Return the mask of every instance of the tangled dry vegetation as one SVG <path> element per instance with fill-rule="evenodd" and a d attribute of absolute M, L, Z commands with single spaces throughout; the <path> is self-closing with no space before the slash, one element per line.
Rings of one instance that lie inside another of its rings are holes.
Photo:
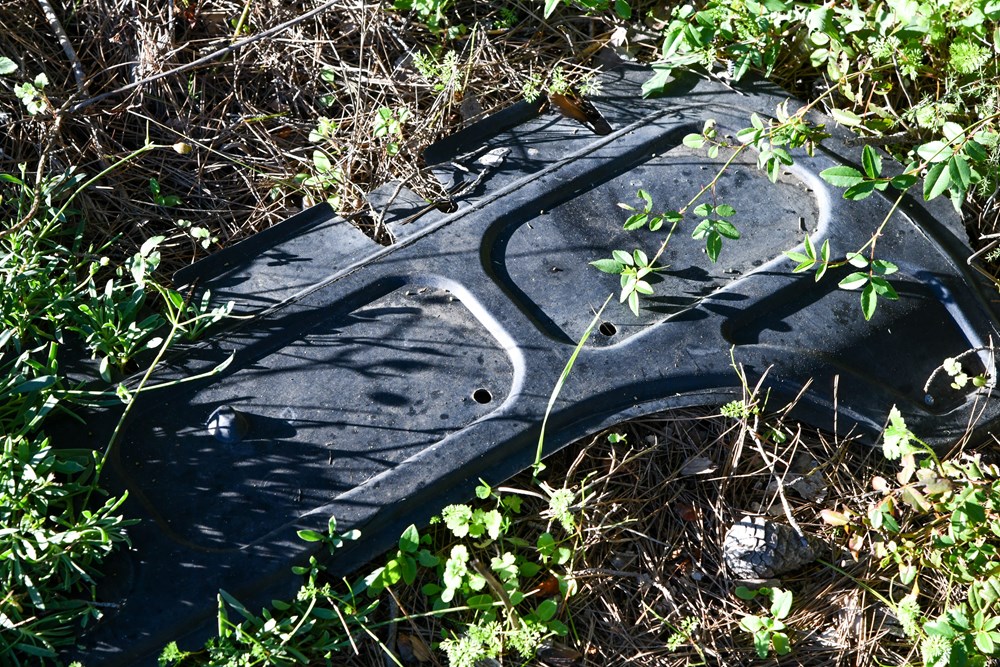
<path fill-rule="evenodd" d="M 169 146 L 182 141 L 193 149 L 187 154 L 161 149 L 112 172 L 80 202 L 97 245 L 118 238 L 117 250 L 125 256 L 154 234 L 168 234 L 164 268 L 177 268 L 211 249 L 232 243 L 281 220 L 324 197 L 335 199 L 342 213 L 365 211 L 364 193 L 395 178 L 432 200 L 440 186 L 422 175 L 420 153 L 430 142 L 511 103 L 531 75 L 544 77 L 558 65 L 570 79 L 585 75 L 587 61 L 608 38 L 607 25 L 587 17 L 543 22 L 532 4 L 520 3 L 502 13 L 489 3 L 463 2 L 452 9 L 459 25 L 476 26 L 450 40 L 380 3 L 328 2 L 325 10 L 274 34 L 191 67 L 201 58 L 299 18 L 315 5 L 277 0 L 244 3 L 228 0 L 84 0 L 45 16 L 43 3 L 5 0 L 0 3 L 0 30 L 5 36 L 4 54 L 15 60 L 25 81 L 43 72 L 50 82 L 45 91 L 60 120 L 52 124 L 50 114 L 29 115 L 12 93 L 12 78 L 0 85 L 0 108 L 7 131 L 0 139 L 0 171 L 14 173 L 21 162 L 42 173 L 59 173 L 71 166 L 93 175 L 148 141 Z M 331 121 L 322 146 L 339 173 L 318 186 L 303 184 L 305 176 L 315 174 L 312 133 L 323 118 Z M 375 136 L 382 108 L 402 121 L 398 136 Z M 207 229 L 213 242 L 204 250 L 177 221 L 181 220 Z M 149 181 L 157 180 L 162 195 L 181 198 L 177 206 L 158 205 Z M 75 61 L 62 49 L 56 30 L 64 30 L 75 49 Z"/>
<path fill-rule="evenodd" d="M 365 193 L 391 180 L 399 180 L 432 201 L 441 187 L 425 175 L 419 156 L 427 145 L 511 103 L 533 77 L 544 80 L 557 70 L 572 81 L 587 77 L 593 56 L 612 38 L 614 18 L 567 15 L 543 21 L 540 2 L 514 2 L 505 13 L 491 3 L 456 2 L 451 25 L 478 26 L 447 37 L 380 3 L 334 1 L 322 5 L 278 0 L 83 0 L 47 13 L 48 1 L 0 0 L 0 52 L 16 61 L 25 79 L 44 72 L 51 106 L 67 113 L 30 115 L 14 94 L 11 80 L 0 80 L 0 173 L 15 173 L 22 162 L 40 175 L 74 168 L 93 175 L 149 142 L 183 148 L 155 150 L 115 170 L 78 200 L 94 245 L 120 259 L 130 255 L 152 236 L 165 234 L 163 269 L 176 268 L 284 219 L 323 198 L 335 199 L 343 214 L 365 213 Z M 782 663 L 810 665 L 902 664 L 915 659 L 885 605 L 867 591 L 885 584 L 872 556 L 853 555 L 818 518 L 826 498 L 861 507 L 871 500 L 871 478 L 889 464 L 868 445 L 786 425 L 788 439 L 762 454 L 754 445 L 744 422 L 693 409 L 622 426 L 625 443 L 609 444 L 604 434 L 582 446 L 568 448 L 549 464 L 549 477 L 569 487 L 584 484 L 591 490 L 581 509 L 581 545 L 573 573 L 581 587 L 569 610 L 575 649 L 588 664 L 683 665 L 739 665 L 755 661 L 752 645 L 738 631 L 739 619 L 753 607 L 733 597 L 722 563 L 722 541 L 728 527 L 746 513 L 785 516 L 773 480 L 817 469 L 823 480 L 823 497 L 787 495 L 795 520 L 809 533 L 828 537 L 823 559 L 842 571 L 817 562 L 781 582 L 796 594 L 788 625 L 795 629 L 795 653 Z M 430 620 L 399 629 L 394 648 L 406 637 L 430 645 L 440 638 L 440 627 Z M 273 35 L 201 62 L 205 57 L 298 18 L 315 6 L 326 9 Z M 318 126 L 323 150 L 339 170 L 335 179 L 314 183 Z M 385 661 L 382 649 L 372 643 L 354 661 L 367 666 Z M 413 614 L 425 603 L 417 598 L 396 600 L 397 608 Z M 358 224 L 378 238 L 377 216 L 358 215 Z M 983 207 L 980 227 L 992 231 L 996 209 Z M 679 623 L 692 616 L 697 624 L 675 643 Z M 58 31 L 65 31 L 76 50 L 72 57 L 61 47 Z M 208 244 L 190 235 L 191 224 L 208 230 Z M 387 119 L 383 109 L 400 124 L 398 130 L 377 131 Z M 509 487 L 530 488 L 529 478 L 509 482 Z"/>
<path fill-rule="evenodd" d="M 700 408 L 680 410 L 624 424 L 612 431 L 625 437 L 623 442 L 610 443 L 606 432 L 563 451 L 548 461 L 547 477 L 568 487 L 590 489 L 579 508 L 581 538 L 571 574 L 579 583 L 579 594 L 569 600 L 566 616 L 571 636 L 540 651 L 533 665 L 560 667 L 571 665 L 644 665 L 649 667 L 760 664 L 747 634 L 738 626 L 743 615 L 760 612 L 759 604 L 736 598 L 722 558 L 725 532 L 745 514 L 759 514 L 786 521 L 776 481 L 780 479 L 792 514 L 805 532 L 822 540 L 820 561 L 782 578 L 780 585 L 794 593 L 793 613 L 785 620 L 792 631 L 793 653 L 781 659 L 780 664 L 838 666 L 908 663 L 916 658 L 891 612 L 867 587 L 889 593 L 874 556 L 854 555 L 819 515 L 824 506 L 865 504 L 872 498 L 871 477 L 887 470 L 887 462 L 876 449 L 854 437 L 838 438 L 790 423 L 779 426 L 788 436 L 784 443 L 757 449 L 747 422 L 720 416 L 717 410 Z M 397 635 L 384 643 L 408 664 L 433 664 L 434 658 L 414 659 L 410 645 L 431 645 L 441 638 L 441 626 L 431 619 L 403 620 Z M 544 525 L 544 503 L 527 498 L 520 526 L 511 532 L 529 539 Z M 419 583 L 395 600 L 394 613 L 414 614 L 425 611 L 427 600 L 419 594 Z M 393 664 L 373 641 L 355 658 L 354 664 Z M 529 472 L 506 483 L 508 489 L 534 489 Z M 790 485 L 792 479 L 807 472 L 814 485 Z M 448 539 L 442 528 L 434 539 Z"/>

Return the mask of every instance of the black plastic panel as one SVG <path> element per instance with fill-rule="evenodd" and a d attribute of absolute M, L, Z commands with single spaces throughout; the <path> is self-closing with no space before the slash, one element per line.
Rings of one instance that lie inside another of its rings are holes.
<path fill-rule="evenodd" d="M 120 576 L 101 585 L 102 598 L 120 605 L 87 636 L 79 651 L 87 665 L 153 664 L 162 645 L 189 632 L 188 645 L 212 633 L 218 588 L 257 606 L 295 590 L 290 566 L 308 559 L 311 547 L 294 535 L 301 528 L 322 529 L 332 513 L 342 528 L 361 528 L 364 538 L 339 554 L 334 567 L 344 574 L 393 544 L 408 523 L 421 523 L 447 503 L 467 499 L 479 477 L 495 484 L 531 464 L 549 394 L 581 334 L 619 280 L 586 265 L 616 249 L 653 248 L 663 235 L 623 232 L 620 202 L 633 203 L 640 186 L 652 193 L 657 209 L 678 208 L 710 180 L 720 162 L 679 146 L 682 137 L 712 117 L 730 135 L 747 124 L 751 111 L 768 117 L 788 96 L 762 83 L 736 91 L 708 81 L 679 81 L 668 98 L 641 99 L 642 68 L 625 68 L 606 73 L 603 96 L 593 100 L 615 131 L 599 138 L 573 122 L 522 104 L 430 148 L 426 156 L 448 186 L 464 187 L 451 214 L 431 208 L 422 217 L 419 198 L 402 188 L 384 187 L 374 199 L 397 243 L 382 248 L 322 205 L 183 271 L 177 280 L 237 302 L 239 311 L 252 314 L 168 362 L 154 380 L 181 380 L 233 359 L 222 374 L 140 396 L 115 455 L 111 485 L 131 495 L 125 511 L 143 520 L 132 532 L 135 549 L 117 559 Z M 743 239 L 725 242 L 718 264 L 709 263 L 687 217 L 664 253 L 657 297 L 644 303 L 640 318 L 614 302 L 604 314 L 605 324 L 581 353 L 548 423 L 547 452 L 624 419 L 672 407 L 724 403 L 742 392 L 729 351 L 754 380 L 766 372 L 775 408 L 812 380 L 794 415 L 817 426 L 877 434 L 891 406 L 897 405 L 914 431 L 943 444 L 963 434 L 974 397 L 929 377 L 944 358 L 979 346 L 999 333 L 989 287 L 966 268 L 962 224 L 946 202 L 906 198 L 878 241 L 878 255 L 898 263 L 899 302 L 882 301 L 872 322 L 862 320 L 857 294 L 835 288 L 846 269 L 835 270 L 818 285 L 781 255 L 810 236 L 816 244 L 829 240 L 835 256 L 864 247 L 892 205 L 883 194 L 848 203 L 817 174 L 858 156 L 834 138 L 814 157 L 796 153 L 796 164 L 773 185 L 755 171 L 749 154 L 708 193 L 706 202 L 732 204 Z M 247 432 L 240 442 L 220 442 L 209 433 L 208 418 L 221 405 L 245 412 Z M 93 445 L 105 443 L 118 415 L 93 415 Z M 987 429 L 997 421 L 998 406 L 985 404 L 981 422 Z"/>

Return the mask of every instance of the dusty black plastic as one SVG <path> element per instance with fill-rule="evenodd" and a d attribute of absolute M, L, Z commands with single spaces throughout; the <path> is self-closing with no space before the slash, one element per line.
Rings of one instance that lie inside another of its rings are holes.
<path fill-rule="evenodd" d="M 180 277 L 237 302 L 237 312 L 258 314 L 195 348 L 160 372 L 160 380 L 189 376 L 233 358 L 224 374 L 141 396 L 111 463 L 115 485 L 129 491 L 128 514 L 144 519 L 132 532 L 135 549 L 117 565 L 125 574 L 107 598 L 121 605 L 86 638 L 80 654 L 92 665 L 152 664 L 163 643 L 186 635 L 191 643 L 211 633 L 218 588 L 258 606 L 295 588 L 290 566 L 307 558 L 311 546 L 295 538 L 298 528 L 322 529 L 333 513 L 342 528 L 359 527 L 364 538 L 337 557 L 332 567 L 346 573 L 395 541 L 406 524 L 423 521 L 445 504 L 467 498 L 478 478 L 497 483 L 531 464 L 548 396 L 574 345 L 607 295 L 617 291 L 618 279 L 585 265 L 617 248 L 649 247 L 663 236 L 623 232 L 619 202 L 633 202 L 639 186 L 650 192 L 658 208 L 678 208 L 711 177 L 719 163 L 681 146 L 681 138 L 711 117 L 730 135 L 747 125 L 750 111 L 771 116 L 784 94 L 761 83 L 741 92 L 707 81 L 688 84 L 669 97 L 645 101 L 638 95 L 645 71 L 626 68 L 609 73 L 597 106 L 616 131 L 603 138 L 560 116 L 507 112 L 517 125 L 486 122 L 428 152 L 444 173 L 476 179 L 476 158 L 493 149 L 507 150 L 505 162 L 459 201 L 459 210 L 400 224 L 390 204 L 386 218 L 398 242 L 381 248 L 322 207 L 189 269 Z M 707 260 L 685 221 L 666 254 L 659 293 L 637 318 L 614 301 L 583 351 L 550 419 L 547 452 L 618 421 L 672 407 L 726 402 L 741 391 L 730 361 L 730 348 L 753 380 L 767 371 L 774 407 L 812 382 L 799 404 L 797 416 L 817 426 L 877 433 L 891 405 L 897 405 L 915 431 L 944 442 L 963 433 L 972 396 L 926 380 L 943 359 L 983 344 L 998 331 L 984 285 L 965 268 L 961 223 L 947 205 L 907 200 L 878 242 L 879 255 L 898 263 L 899 302 L 882 301 L 872 322 L 861 319 L 857 293 L 835 289 L 844 269 L 815 284 L 811 275 L 794 274 L 781 252 L 801 247 L 805 228 L 817 244 L 829 238 L 836 254 L 864 246 L 891 205 L 881 194 L 853 204 L 817 176 L 822 169 L 858 155 L 835 140 L 813 159 L 801 154 L 775 187 L 750 164 L 739 163 L 717 186 L 718 200 L 733 205 L 743 240 L 725 243 L 718 265 Z M 221 442 L 205 424 L 222 405 L 241 411 L 250 425 L 238 442 Z M 983 424 L 996 420 L 997 407 L 986 404 Z"/>

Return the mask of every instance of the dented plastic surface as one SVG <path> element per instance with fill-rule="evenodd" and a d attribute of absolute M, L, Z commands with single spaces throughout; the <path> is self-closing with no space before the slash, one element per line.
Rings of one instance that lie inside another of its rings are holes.
<path fill-rule="evenodd" d="M 603 96 L 593 100 L 614 131 L 602 137 L 567 119 L 519 105 L 430 149 L 427 156 L 446 185 L 461 193 L 451 214 L 429 206 L 404 189 L 388 187 L 372 196 L 396 242 L 382 247 L 321 205 L 182 272 L 177 280 L 237 302 L 237 312 L 253 315 L 184 354 L 161 372 L 162 379 L 190 376 L 233 358 L 223 375 L 141 396 L 113 459 L 115 484 L 129 491 L 128 514 L 145 520 L 132 531 L 134 546 L 102 591 L 107 600 L 120 604 L 87 638 L 81 654 L 95 665 L 153 664 L 162 645 L 189 632 L 192 643 L 209 633 L 220 587 L 253 605 L 291 592 L 297 583 L 288 568 L 310 554 L 295 530 L 323 528 L 332 513 L 342 528 L 359 527 L 364 539 L 337 557 L 336 568 L 345 573 L 393 543 L 405 526 L 469 495 L 478 478 L 497 483 L 531 464 L 547 398 L 573 347 L 606 297 L 618 289 L 618 279 L 586 265 L 618 248 L 655 247 L 662 234 L 623 231 L 620 202 L 634 203 L 637 188 L 648 190 L 658 209 L 680 208 L 722 164 L 682 146 L 681 138 L 715 117 L 722 133 L 735 135 L 753 111 L 768 116 L 786 96 L 767 85 L 738 92 L 707 81 L 677 86 L 672 97 L 641 100 L 642 69 L 608 72 Z M 846 269 L 833 270 L 818 286 L 781 254 L 801 247 L 805 234 L 841 253 L 863 247 L 892 204 L 878 193 L 861 203 L 847 202 L 817 174 L 855 154 L 834 140 L 813 158 L 800 154 L 775 186 L 746 159 L 719 180 L 714 196 L 735 207 L 742 240 L 726 243 L 717 264 L 710 262 L 683 222 L 662 261 L 667 267 L 638 318 L 614 302 L 582 353 L 548 423 L 548 452 L 620 420 L 678 406 L 723 403 L 739 395 L 739 381 L 730 365 L 730 347 L 753 379 L 767 371 L 773 404 L 794 396 L 812 379 L 797 416 L 818 426 L 876 433 L 892 404 L 899 407 L 914 430 L 945 441 L 964 431 L 971 397 L 930 376 L 943 359 L 983 345 L 998 329 L 984 286 L 963 264 L 968 252 L 958 219 L 946 205 L 907 199 L 878 243 L 879 255 L 898 263 L 899 302 L 882 301 L 872 322 L 862 320 L 857 293 L 835 289 Z M 996 419 L 996 407 L 987 404 L 984 424 Z"/>

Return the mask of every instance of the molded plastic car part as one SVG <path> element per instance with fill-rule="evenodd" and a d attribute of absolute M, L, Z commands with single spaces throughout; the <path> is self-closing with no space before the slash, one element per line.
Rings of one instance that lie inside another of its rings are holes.
<path fill-rule="evenodd" d="M 614 130 L 605 136 L 523 103 L 430 148 L 426 158 L 456 198 L 457 210 L 446 214 L 396 185 L 372 194 L 373 207 L 395 237 L 392 246 L 377 245 L 323 204 L 180 272 L 176 281 L 236 302 L 241 319 L 158 370 L 159 380 L 183 379 L 233 359 L 223 374 L 141 395 L 112 459 L 113 486 L 130 494 L 126 512 L 143 520 L 132 532 L 135 549 L 122 555 L 101 594 L 118 605 L 86 638 L 80 654 L 92 665 L 151 664 L 166 641 L 199 642 L 210 632 L 220 587 L 252 606 L 292 592 L 297 583 L 289 567 L 306 559 L 312 547 L 296 538 L 299 528 L 324 529 L 331 514 L 342 529 L 361 528 L 363 538 L 338 554 L 332 567 L 345 574 L 392 544 L 410 522 L 421 523 L 447 503 L 467 499 L 479 477 L 495 484 L 532 464 L 543 412 L 555 382 L 595 312 L 620 284 L 587 264 L 618 249 L 656 249 L 665 232 L 625 232 L 618 202 L 635 203 L 640 187 L 651 194 L 656 210 L 677 209 L 710 181 L 728 154 L 713 160 L 682 145 L 682 137 L 716 118 L 721 134 L 733 137 L 754 112 L 768 117 L 787 96 L 764 83 L 739 91 L 708 81 L 678 81 L 670 96 L 643 100 L 638 91 L 647 71 L 627 67 L 606 73 L 602 96 L 592 100 Z M 708 261 L 690 218 L 681 223 L 664 256 L 655 292 L 636 317 L 614 299 L 577 361 L 548 422 L 547 453 L 622 420 L 678 406 L 720 404 L 742 395 L 729 350 L 753 380 L 767 371 L 773 408 L 807 388 L 794 413 L 803 421 L 845 433 L 855 426 L 874 436 L 895 404 L 916 432 L 943 443 L 964 433 L 973 393 L 951 389 L 944 373 L 929 381 L 943 359 L 983 346 L 998 332 L 986 285 L 963 263 L 969 252 L 959 220 L 947 204 L 906 198 L 878 241 L 878 254 L 901 267 L 892 279 L 901 299 L 881 301 L 871 322 L 862 319 L 857 293 L 836 288 L 848 268 L 835 269 L 818 284 L 781 253 L 801 248 L 807 232 L 817 246 L 828 238 L 836 256 L 863 247 L 891 208 L 890 191 L 849 203 L 817 174 L 861 154 L 834 137 L 812 159 L 803 154 L 772 185 L 749 154 L 735 162 L 702 201 L 732 204 L 742 239 L 725 242 L 718 263 Z M 115 416 L 97 417 L 95 443 L 105 442 Z M 987 371 L 988 355 L 968 355 L 968 371 Z M 997 418 L 996 405 L 984 405 L 983 424 Z"/>

